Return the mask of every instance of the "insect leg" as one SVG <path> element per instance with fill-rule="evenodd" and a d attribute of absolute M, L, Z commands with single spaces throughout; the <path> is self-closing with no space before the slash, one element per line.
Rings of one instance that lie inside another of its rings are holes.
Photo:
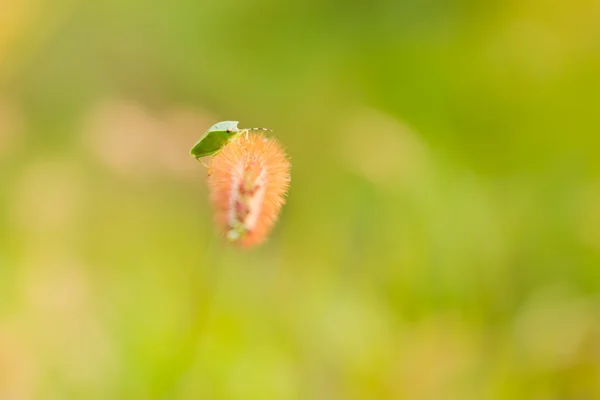
<path fill-rule="evenodd" d="M 214 155 L 211 155 L 209 161 L 210 159 L 209 164 L 207 167 L 207 176 L 211 176 L 213 172 L 212 166 L 212 162 Z"/>
<path fill-rule="evenodd" d="M 244 129 L 241 133 L 245 134 L 246 142 L 247 143 L 252 143 L 250 139 L 249 138 L 249 133 L 250 129 Z"/>
<path fill-rule="evenodd" d="M 205 168 L 206 167 L 208 169 L 210 168 L 209 165 L 207 165 L 204 161 L 199 158 L 197 160 L 201 162 Z M 212 156 L 211 159 L 212 161 Z"/>

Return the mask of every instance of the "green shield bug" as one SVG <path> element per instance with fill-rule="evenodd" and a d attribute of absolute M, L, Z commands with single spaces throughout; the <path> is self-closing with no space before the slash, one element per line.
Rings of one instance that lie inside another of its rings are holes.
<path fill-rule="evenodd" d="M 240 135 L 249 133 L 247 131 L 260 130 L 271 131 L 266 128 L 251 128 L 239 129 L 237 126 L 239 121 L 222 121 L 211 126 L 199 140 L 195 144 L 190 151 L 191 155 L 198 159 L 207 156 L 214 156 L 219 153 L 226 144 L 231 141 L 237 139 Z"/>

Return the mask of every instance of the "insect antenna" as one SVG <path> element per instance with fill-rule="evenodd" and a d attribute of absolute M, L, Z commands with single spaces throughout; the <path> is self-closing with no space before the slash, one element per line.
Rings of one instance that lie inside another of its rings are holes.
<path fill-rule="evenodd" d="M 247 130 L 252 131 L 266 131 L 273 132 L 273 130 L 266 128 L 247 128 Z"/>

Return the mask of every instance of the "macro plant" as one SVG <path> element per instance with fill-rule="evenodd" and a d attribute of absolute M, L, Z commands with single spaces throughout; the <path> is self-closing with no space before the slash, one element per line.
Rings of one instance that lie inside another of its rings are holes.
<path fill-rule="evenodd" d="M 227 121 L 213 125 L 192 148 L 191 154 L 198 159 L 203 156 L 211 156 L 208 168 L 208 184 L 215 221 L 219 229 L 228 242 L 243 247 L 251 247 L 263 243 L 276 221 L 283 205 L 290 181 L 290 164 L 284 150 L 274 138 L 267 138 L 257 130 L 265 131 L 269 129 L 264 128 L 238 129 L 236 121 Z"/>

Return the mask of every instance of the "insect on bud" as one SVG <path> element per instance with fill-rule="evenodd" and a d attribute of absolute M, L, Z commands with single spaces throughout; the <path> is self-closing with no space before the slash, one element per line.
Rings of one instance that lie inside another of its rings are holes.
<path fill-rule="evenodd" d="M 290 164 L 284 151 L 275 139 L 265 137 L 257 132 L 241 136 L 227 144 L 222 151 L 213 157 L 208 180 L 212 205 L 215 213 L 216 224 L 230 242 L 241 247 L 252 247 L 263 242 L 272 228 L 285 201 L 285 197 L 290 181 Z"/>

